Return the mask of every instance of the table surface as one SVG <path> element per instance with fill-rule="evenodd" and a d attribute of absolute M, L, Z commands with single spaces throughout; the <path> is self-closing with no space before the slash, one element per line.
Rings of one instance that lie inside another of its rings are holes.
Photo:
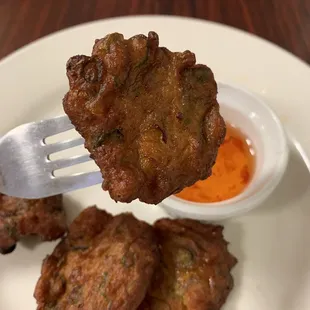
<path fill-rule="evenodd" d="M 269 40 L 291 52 L 310 64 L 310 0 L 0 0 L 0 59 L 17 49 L 41 37 L 61 29 L 86 22 L 109 17 L 142 14 L 159 14 L 189 16 L 219 22 L 248 31 Z"/>

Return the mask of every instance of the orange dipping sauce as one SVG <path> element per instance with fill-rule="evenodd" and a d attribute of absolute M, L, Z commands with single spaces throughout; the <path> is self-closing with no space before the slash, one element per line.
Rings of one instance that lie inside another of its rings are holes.
<path fill-rule="evenodd" d="M 227 130 L 224 142 L 219 149 L 216 162 L 212 169 L 212 174 L 208 179 L 196 182 L 195 184 L 182 190 L 180 193 L 176 194 L 177 197 L 190 201 L 203 203 L 218 202 L 232 198 L 238 195 L 246 188 L 254 174 L 255 164 L 255 153 L 251 142 L 241 131 L 226 123 Z"/>

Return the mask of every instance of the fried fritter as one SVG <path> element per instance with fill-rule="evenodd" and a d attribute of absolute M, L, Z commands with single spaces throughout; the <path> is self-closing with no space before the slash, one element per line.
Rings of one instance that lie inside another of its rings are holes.
<path fill-rule="evenodd" d="M 66 220 L 62 200 L 62 195 L 59 195 L 42 199 L 34 199 L 30 200 L 12 197 L 0 194 L 0 253 L 7 254 L 11 252 L 15 249 L 17 241 L 24 236 L 29 235 L 37 235 L 44 241 L 48 241 L 55 240 L 63 236 L 66 231 Z"/>
<path fill-rule="evenodd" d="M 177 192 L 201 179 L 206 179 L 210 174 L 215 161 L 218 149 L 225 136 L 225 124 L 219 113 L 219 106 L 216 99 L 217 87 L 212 71 L 205 65 L 196 64 L 195 55 L 189 51 L 174 53 L 163 47 L 159 47 L 159 38 L 155 32 L 149 32 L 148 37 L 138 34 L 126 40 L 120 33 L 113 33 L 95 42 L 91 57 L 79 55 L 71 58 L 66 65 L 70 88 L 63 101 L 64 109 L 77 130 L 85 139 L 85 145 L 100 169 L 104 178 L 103 189 L 109 191 L 111 197 L 116 201 L 129 202 L 137 198 L 146 203 L 156 204 L 172 194 Z"/>
<path fill-rule="evenodd" d="M 176 220 L 165 219 L 157 221 L 154 225 L 159 242 L 161 259 L 160 266 L 155 273 L 151 286 L 143 303 L 138 310 L 217 310 L 221 308 L 233 286 L 233 280 L 230 271 L 237 261 L 227 250 L 227 243 L 223 238 L 221 226 L 209 225 L 205 225 L 193 220 Z"/>
<path fill-rule="evenodd" d="M 107 309 L 112 310 L 135 310 L 143 300 L 158 262 L 158 251 L 151 226 L 135 218 L 130 214 L 123 214 L 113 217 L 109 214 L 94 207 L 90 207 L 82 212 L 69 228 L 68 236 L 61 241 L 50 256 L 46 258 L 42 266 L 41 275 L 36 287 L 34 295 L 37 301 L 38 310 L 52 309 L 57 310 L 72 310 L 76 309 L 91 310 Z"/>

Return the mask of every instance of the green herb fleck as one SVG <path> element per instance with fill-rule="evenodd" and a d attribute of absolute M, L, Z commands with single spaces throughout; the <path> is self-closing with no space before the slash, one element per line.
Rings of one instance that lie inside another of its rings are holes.
<path fill-rule="evenodd" d="M 101 284 L 101 288 L 103 284 L 104 287 L 107 283 L 108 277 L 108 273 L 106 270 L 103 274 L 103 280 Z"/>
<path fill-rule="evenodd" d="M 13 239 L 15 239 L 17 235 L 17 232 L 16 227 L 7 223 L 5 223 L 4 226 L 4 228 L 9 236 L 10 237 Z"/>
<path fill-rule="evenodd" d="M 196 71 L 196 75 L 197 79 L 200 83 L 204 83 L 208 81 L 210 78 L 210 71 L 204 68 L 199 69 Z"/>
<path fill-rule="evenodd" d="M 122 35 L 121 35 L 117 33 L 113 33 L 109 35 L 108 36 L 104 41 L 104 45 L 102 49 L 105 53 L 110 53 L 111 49 L 112 42 L 113 43 L 114 43 L 122 39 Z"/>
<path fill-rule="evenodd" d="M 61 285 L 64 286 L 66 285 L 66 279 L 64 275 L 62 274 L 60 274 L 59 277 L 61 281 Z"/>
<path fill-rule="evenodd" d="M 45 308 L 47 310 L 56 310 L 56 307 L 55 302 L 51 302 L 47 304 Z"/>
<path fill-rule="evenodd" d="M 107 142 L 108 141 L 113 141 L 122 142 L 124 137 L 121 129 L 114 129 L 112 130 L 99 135 L 94 139 L 93 144 L 93 148 L 96 148 L 101 146 Z"/>
<path fill-rule="evenodd" d="M 101 292 L 101 294 L 104 298 L 106 302 L 110 303 L 111 302 L 109 297 L 107 296 L 105 292 Z"/>
<path fill-rule="evenodd" d="M 121 260 L 121 263 L 124 267 L 126 264 L 126 256 L 124 255 Z"/>
<path fill-rule="evenodd" d="M 102 279 L 99 285 L 100 294 L 107 300 L 108 300 L 108 297 L 106 295 L 106 288 L 108 283 L 109 277 L 108 273 L 109 272 L 105 271 L 102 276 Z"/>
<path fill-rule="evenodd" d="M 191 121 L 190 117 L 187 117 L 183 119 L 183 121 L 184 125 L 188 126 L 191 122 Z"/>
<path fill-rule="evenodd" d="M 120 76 L 114 76 L 114 81 L 116 88 L 119 88 L 122 84 L 122 82 L 120 78 L 118 77 Z"/>
<path fill-rule="evenodd" d="M 189 267 L 193 264 L 194 258 L 194 254 L 189 249 L 181 248 L 179 248 L 177 254 L 176 259 L 177 265 L 179 265 L 183 267 Z"/>
<path fill-rule="evenodd" d="M 72 245 L 71 248 L 73 251 L 80 251 L 78 250 L 84 251 L 88 249 L 88 246 L 79 245 L 75 246 Z"/>
<path fill-rule="evenodd" d="M 107 308 L 107 310 L 110 310 L 112 307 L 112 301 L 109 301 Z"/>
<path fill-rule="evenodd" d="M 108 299 L 108 298 L 105 292 L 101 292 L 101 294 L 107 301 Z"/>
<path fill-rule="evenodd" d="M 69 303 L 75 305 L 76 305 L 80 302 L 82 294 L 82 286 L 78 285 L 79 286 L 75 286 L 70 293 L 68 297 Z"/>
<path fill-rule="evenodd" d="M 149 56 L 149 48 L 147 45 L 146 52 L 146 53 L 143 57 L 135 66 L 135 68 L 138 68 L 142 66 L 147 63 Z"/>
<path fill-rule="evenodd" d="M 131 254 L 133 253 L 127 253 L 129 254 L 125 254 L 121 259 L 121 262 L 122 266 L 126 267 L 124 268 L 129 268 L 133 266 L 135 262 L 135 255 Z"/>
<path fill-rule="evenodd" d="M 122 225 L 120 225 L 116 227 L 115 232 L 117 234 L 121 234 L 123 232 L 123 228 Z"/>
<path fill-rule="evenodd" d="M 65 257 L 64 259 L 65 256 L 62 256 L 61 259 L 58 260 L 57 264 L 57 268 L 58 268 L 63 265 L 63 264 L 65 260 Z"/>

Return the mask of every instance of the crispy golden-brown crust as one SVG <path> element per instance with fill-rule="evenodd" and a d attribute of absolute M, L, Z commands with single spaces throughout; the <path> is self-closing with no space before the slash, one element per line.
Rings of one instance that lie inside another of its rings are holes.
<path fill-rule="evenodd" d="M 143 299 L 158 261 L 158 251 L 151 226 L 135 218 L 130 214 L 123 214 L 113 217 L 109 214 L 94 207 L 90 207 L 82 212 L 69 228 L 68 236 L 62 240 L 51 255 L 46 258 L 42 266 L 41 275 L 36 287 L 34 295 L 38 304 L 38 310 L 61 310 L 65 309 L 70 310 L 80 309 L 87 310 L 98 310 L 102 309 L 117 310 L 133 310 L 137 308 Z"/>
<path fill-rule="evenodd" d="M 211 70 L 206 65 L 196 65 L 195 55 L 189 51 L 174 53 L 165 48 L 159 46 L 159 40 L 156 33 L 150 32 L 147 37 L 143 35 L 137 35 L 127 40 L 121 34 L 113 33 L 100 40 L 96 40 L 91 57 L 79 55 L 71 58 L 66 65 L 70 88 L 63 101 L 65 111 L 78 131 L 85 139 L 85 145 L 100 168 L 104 177 L 103 189 L 107 190 L 115 201 L 129 202 L 137 198 L 147 203 L 157 204 L 168 196 L 209 176 L 217 154 L 218 148 L 225 136 L 225 124 L 219 113 L 219 106 L 216 100 L 217 86 Z"/>
<path fill-rule="evenodd" d="M 177 220 L 164 219 L 157 221 L 154 225 L 159 242 L 161 259 L 159 267 L 155 273 L 151 286 L 144 301 L 139 308 L 139 310 L 217 310 L 221 308 L 233 286 L 233 280 L 230 271 L 237 261 L 227 250 L 227 243 L 223 238 L 221 226 L 210 225 L 206 225 L 193 220 Z"/>
<path fill-rule="evenodd" d="M 38 235 L 44 241 L 54 240 L 60 238 L 66 231 L 66 220 L 62 200 L 62 195 L 59 195 L 42 199 L 35 199 L 31 200 L 12 197 L 0 194 L 0 253 L 5 254 L 9 253 L 14 250 L 17 242 L 21 237 L 28 235 Z"/>

